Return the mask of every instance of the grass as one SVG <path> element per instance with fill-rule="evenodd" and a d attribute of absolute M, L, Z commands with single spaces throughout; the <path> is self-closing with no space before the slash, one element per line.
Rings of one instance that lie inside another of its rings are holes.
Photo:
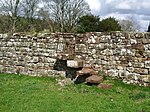
<path fill-rule="evenodd" d="M 113 88 L 111 89 L 99 89 L 94 86 L 88 86 L 84 84 L 78 84 L 76 85 L 74 84 L 63 87 L 60 87 L 57 83 L 54 78 L 44 77 L 34 77 L 21 75 L 7 74 L 0 74 L 0 112 L 150 112 L 150 88 L 136 86 L 124 84 L 120 81 L 114 80 L 107 80 L 107 82 L 112 83 L 113 83 Z"/>

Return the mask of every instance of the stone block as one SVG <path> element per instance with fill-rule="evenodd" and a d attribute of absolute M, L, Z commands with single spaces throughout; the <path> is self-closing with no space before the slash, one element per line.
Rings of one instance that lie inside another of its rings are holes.
<path fill-rule="evenodd" d="M 56 59 L 47 57 L 46 59 L 48 63 L 54 63 L 58 60 Z"/>
<path fill-rule="evenodd" d="M 38 57 L 33 57 L 30 62 L 35 63 L 37 63 L 39 59 Z"/>
<path fill-rule="evenodd" d="M 118 73 L 120 78 L 124 78 L 129 75 L 129 72 L 125 70 L 119 70 Z"/>
<path fill-rule="evenodd" d="M 102 50 L 106 49 L 106 47 L 104 43 L 99 43 L 101 44 L 97 44 L 96 47 L 97 49 Z"/>
<path fill-rule="evenodd" d="M 77 75 L 88 75 L 86 74 L 93 75 L 97 75 L 99 73 L 97 72 L 91 68 L 87 67 L 85 67 L 83 68 L 81 69 L 83 70 L 77 71 Z"/>
<path fill-rule="evenodd" d="M 130 39 L 130 44 L 137 44 L 137 40 L 135 39 Z"/>
<path fill-rule="evenodd" d="M 146 61 L 145 62 L 145 68 L 150 68 L 150 60 Z"/>
<path fill-rule="evenodd" d="M 114 55 L 113 54 L 113 50 L 107 49 L 103 51 L 103 55 L 110 56 Z"/>
<path fill-rule="evenodd" d="M 134 67 L 127 67 L 127 69 L 126 67 L 127 71 L 132 72 L 134 72 Z"/>
<path fill-rule="evenodd" d="M 94 84 L 98 84 L 103 82 L 103 77 L 102 76 L 92 75 L 93 76 L 88 76 L 90 77 L 86 78 L 86 82 L 89 83 Z"/>
<path fill-rule="evenodd" d="M 104 36 L 101 36 L 100 42 L 103 43 L 108 43 L 109 39 L 108 37 L 107 39 L 107 37 L 103 35 Z"/>
<path fill-rule="evenodd" d="M 150 44 L 147 44 L 145 45 L 144 46 L 145 51 L 150 50 Z"/>
<path fill-rule="evenodd" d="M 147 74 L 148 74 L 148 69 L 136 68 L 134 68 L 134 72 L 140 74 L 144 74 L 142 75 Z"/>
<path fill-rule="evenodd" d="M 63 52 L 64 50 L 64 46 L 66 46 L 62 43 L 59 43 L 57 49 L 58 51 Z"/>
<path fill-rule="evenodd" d="M 146 50 L 148 51 L 145 51 L 143 55 L 145 56 L 143 57 L 150 58 L 150 50 Z"/>
<path fill-rule="evenodd" d="M 118 70 L 114 69 L 109 69 L 107 72 L 109 76 L 114 77 L 118 77 L 119 73 L 118 74 Z"/>
<path fill-rule="evenodd" d="M 143 38 L 142 40 L 143 44 L 150 44 L 150 39 Z"/>
<path fill-rule="evenodd" d="M 97 36 L 90 36 L 87 41 L 87 43 L 96 43 L 96 40 Z"/>
<path fill-rule="evenodd" d="M 67 60 L 67 66 L 73 68 L 78 68 L 83 67 L 83 61 L 71 60 Z"/>
<path fill-rule="evenodd" d="M 150 83 L 150 75 L 140 75 L 140 80 L 144 82 Z"/>
<path fill-rule="evenodd" d="M 131 66 L 137 68 L 143 68 L 144 67 L 144 63 L 135 62 L 131 62 Z"/>

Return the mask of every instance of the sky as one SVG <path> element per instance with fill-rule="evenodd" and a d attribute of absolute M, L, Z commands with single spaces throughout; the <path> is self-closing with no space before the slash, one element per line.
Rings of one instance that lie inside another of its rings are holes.
<path fill-rule="evenodd" d="M 150 0 L 85 0 L 89 5 L 91 10 L 94 15 L 100 16 L 100 18 L 115 17 L 117 19 L 124 19 L 131 18 L 136 21 L 136 23 L 140 25 L 140 31 L 147 31 L 148 26 L 150 22 Z"/>

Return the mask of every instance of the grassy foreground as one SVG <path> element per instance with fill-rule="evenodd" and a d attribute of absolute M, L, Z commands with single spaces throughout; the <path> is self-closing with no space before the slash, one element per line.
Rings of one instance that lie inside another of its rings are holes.
<path fill-rule="evenodd" d="M 150 88 L 140 87 L 129 85 L 123 84 L 122 82 L 118 81 L 108 80 L 113 84 L 114 84 L 112 89 L 99 89 L 93 86 L 88 86 L 84 84 L 80 84 L 76 85 L 74 84 L 63 87 L 60 87 L 55 80 L 55 79 L 47 77 L 35 77 L 19 75 L 9 74 L 0 74 L 0 112 L 150 112 Z"/>

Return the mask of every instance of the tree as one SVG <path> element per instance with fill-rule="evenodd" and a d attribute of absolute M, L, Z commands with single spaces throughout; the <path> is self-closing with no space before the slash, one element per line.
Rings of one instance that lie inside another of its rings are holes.
<path fill-rule="evenodd" d="M 21 1 L 19 0 L 1 0 L 0 3 L 0 7 L 1 11 L 7 14 L 7 16 L 8 14 L 11 20 L 11 30 L 13 33 L 16 29 L 16 23 L 18 19 L 18 17 L 17 19 L 20 9 L 20 5 Z"/>
<path fill-rule="evenodd" d="M 63 32 L 74 32 L 79 18 L 84 15 L 88 14 L 90 11 L 88 4 L 83 0 L 46 0 L 45 4 L 47 5 L 45 7 L 49 8 L 50 16 L 51 20 L 53 20 L 56 24 L 57 22 L 57 26 L 54 26 L 58 28 L 58 31 Z"/>
<path fill-rule="evenodd" d="M 90 15 L 86 15 L 84 16 L 83 16 L 79 19 L 77 27 L 77 32 L 81 33 L 88 32 L 98 32 L 99 31 L 99 27 L 100 19 L 98 16 Z"/>
<path fill-rule="evenodd" d="M 101 21 L 100 22 L 99 28 L 101 32 L 110 31 L 121 31 L 121 25 L 120 27 L 119 22 L 114 18 L 111 17 L 104 19 Z"/>
<path fill-rule="evenodd" d="M 34 29 L 34 25 L 33 27 L 34 21 L 36 19 L 34 19 L 37 15 L 39 7 L 38 4 L 39 6 L 40 0 L 23 0 L 22 3 L 22 12 L 23 18 L 24 16 L 27 20 L 27 24 L 28 22 L 29 29 Z"/>
<path fill-rule="evenodd" d="M 9 16 L 4 15 L 0 14 L 0 33 L 2 33 L 9 32 L 11 28 L 10 27 L 11 20 Z"/>
<path fill-rule="evenodd" d="M 44 25 L 48 27 L 46 28 L 51 32 L 55 32 L 56 31 L 55 27 L 56 28 L 55 26 L 57 26 L 57 22 L 56 24 L 55 21 L 50 18 L 50 14 L 48 10 L 46 10 L 43 8 L 42 7 L 39 11 L 38 16 L 43 22 L 44 20 L 47 25 Z"/>
<path fill-rule="evenodd" d="M 150 32 L 150 22 L 148 28 L 147 32 Z"/>
<path fill-rule="evenodd" d="M 132 18 L 133 17 L 128 17 L 127 19 L 121 20 L 120 19 L 119 23 L 121 27 L 121 30 L 124 31 L 132 32 L 139 31 L 140 30 L 140 26 L 137 21 Z"/>

